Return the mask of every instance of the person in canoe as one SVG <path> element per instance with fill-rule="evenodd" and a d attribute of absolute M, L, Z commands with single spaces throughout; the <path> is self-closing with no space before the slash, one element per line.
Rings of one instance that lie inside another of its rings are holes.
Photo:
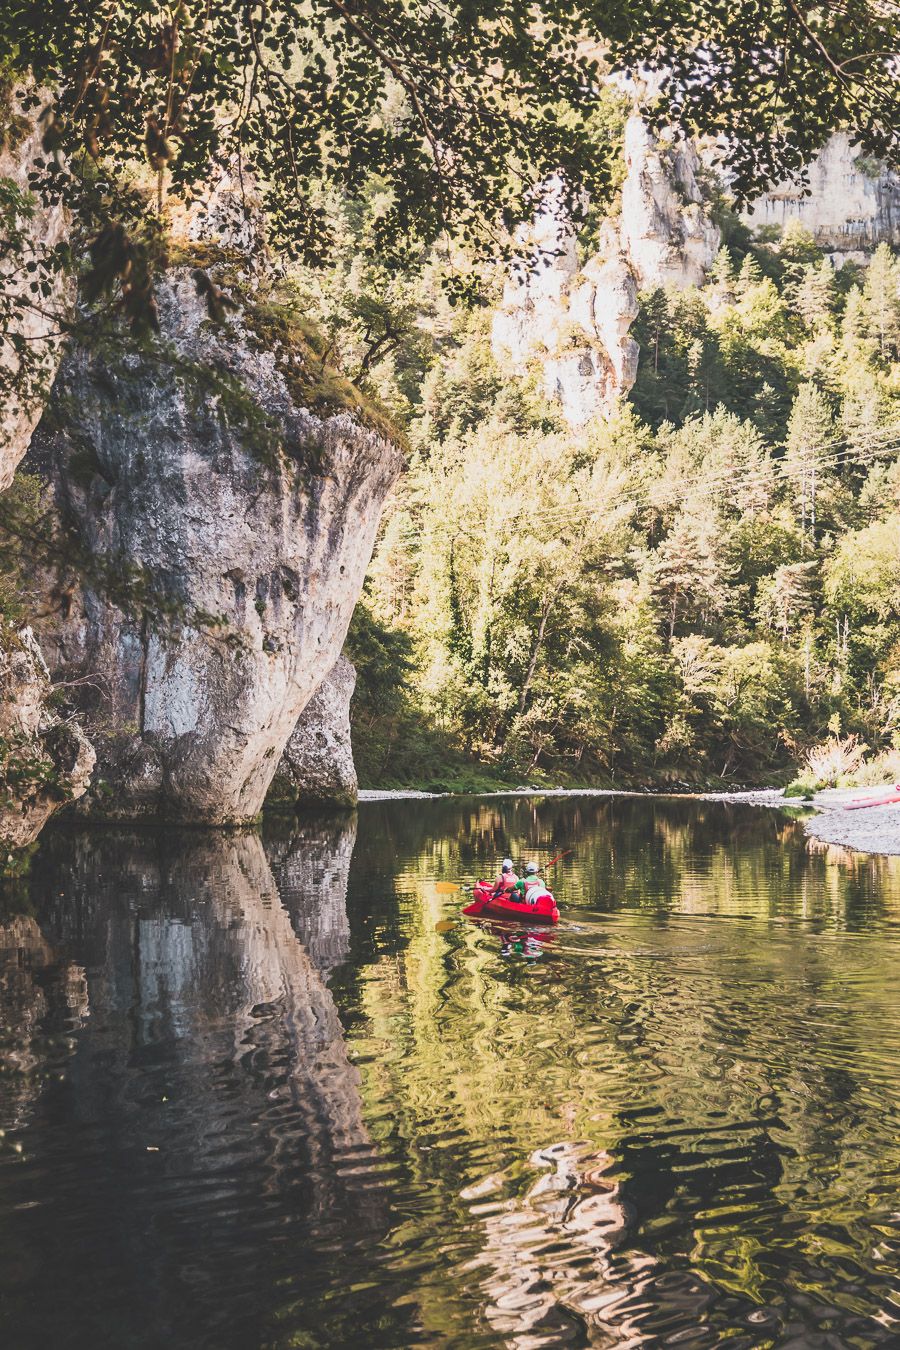
<path fill-rule="evenodd" d="M 506 858 L 502 863 L 500 876 L 496 880 L 492 896 L 495 899 L 505 894 L 510 894 L 518 882 L 518 878 L 514 871 L 512 859 Z"/>
<path fill-rule="evenodd" d="M 539 898 L 551 895 L 539 873 L 538 864 L 530 863 L 526 865 L 524 878 L 517 880 L 514 888 L 515 894 L 513 898 L 530 905 L 535 904 Z"/>

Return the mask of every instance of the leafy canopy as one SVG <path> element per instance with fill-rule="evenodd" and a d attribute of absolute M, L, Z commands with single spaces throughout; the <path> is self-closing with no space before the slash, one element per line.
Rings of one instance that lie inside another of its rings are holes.
<path fill-rule="evenodd" d="M 373 222 L 369 248 L 382 254 L 452 231 L 487 252 L 495 251 L 499 235 L 529 213 L 529 194 L 546 175 L 560 170 L 574 210 L 583 202 L 582 190 L 601 193 L 608 178 L 610 148 L 591 126 L 601 75 L 607 69 L 650 71 L 657 117 L 694 132 L 723 135 L 738 196 L 801 164 L 836 125 L 855 129 L 867 153 L 895 156 L 898 97 L 891 56 L 898 51 L 897 7 L 855 0 L 813 5 L 804 0 L 704 0 L 586 0 L 579 8 L 561 0 L 190 0 L 8 0 L 0 12 L 0 50 L 59 94 L 55 112 L 47 119 L 45 145 L 76 167 L 96 160 L 120 170 L 146 160 L 166 189 L 185 196 L 208 179 L 211 162 L 236 157 L 263 183 L 275 241 L 313 261 L 327 252 L 327 224 L 312 191 L 323 180 L 353 193 L 374 173 L 387 184 L 384 212 Z"/>

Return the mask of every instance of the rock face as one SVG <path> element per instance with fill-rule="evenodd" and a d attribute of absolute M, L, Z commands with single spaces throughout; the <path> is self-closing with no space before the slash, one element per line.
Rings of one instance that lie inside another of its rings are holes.
<path fill-rule="evenodd" d="M 4 626 L 0 632 L 0 844 L 7 849 L 22 849 L 33 842 L 51 814 L 66 802 L 81 796 L 86 790 L 95 761 L 93 749 L 76 723 L 63 721 L 48 701 L 53 690 L 49 674 L 31 629 L 27 627 L 15 631 Z"/>
<path fill-rule="evenodd" d="M 0 233 L 13 244 L 0 260 L 0 324 L 8 335 L 19 335 L 27 344 L 28 358 L 23 362 L 7 340 L 0 344 L 0 491 L 7 490 L 41 415 L 45 399 L 57 367 L 61 348 L 59 314 L 71 298 L 71 286 L 61 272 L 42 268 L 47 255 L 64 240 L 67 230 L 66 213 L 60 204 L 41 203 L 29 190 L 29 176 L 41 152 L 41 130 L 36 110 L 24 108 L 25 91 L 19 91 L 0 115 L 0 185 L 18 195 L 17 209 L 10 207 L 11 220 L 0 206 Z M 36 301 L 27 288 L 35 276 L 50 283 L 50 293 Z M 24 269 L 34 262 L 41 270 L 34 275 Z"/>
<path fill-rule="evenodd" d="M 256 817 L 297 717 L 337 659 L 368 562 L 383 501 L 401 466 L 401 453 L 387 431 L 366 424 L 358 393 L 320 365 L 280 306 L 247 300 L 225 323 L 212 323 L 188 266 L 173 269 L 157 289 L 161 336 L 151 349 L 132 351 L 112 362 L 99 350 L 74 349 L 62 365 L 49 415 L 36 436 L 29 466 L 50 481 L 63 528 L 78 558 L 69 575 L 56 578 L 57 609 L 41 629 L 50 668 L 71 675 L 91 673 L 83 710 L 100 758 L 89 810 L 113 818 L 161 816 L 199 823 L 234 825 Z"/>
<path fill-rule="evenodd" d="M 845 132 L 833 135 L 809 167 L 809 195 L 805 197 L 803 183 L 783 183 L 775 186 L 745 211 L 743 219 L 753 229 L 770 226 L 782 228 L 792 220 L 797 220 L 812 233 L 819 246 L 834 253 L 838 264 L 848 257 L 863 260 L 881 241 L 900 246 L 900 176 L 884 166 L 863 159 Z"/>
<path fill-rule="evenodd" d="M 351 747 L 350 704 L 356 682 L 356 671 L 346 656 L 341 656 L 304 709 L 286 746 L 269 794 L 269 801 L 346 806 L 355 806 L 358 796 L 358 783 Z"/>
<path fill-rule="evenodd" d="M 700 284 L 720 248 L 721 234 L 711 218 L 700 183 L 700 161 L 692 144 L 682 140 L 665 145 L 650 134 L 639 115 L 629 118 L 625 135 L 626 178 L 623 186 L 620 216 L 607 219 L 601 227 L 598 252 L 580 269 L 574 235 L 560 211 L 552 183 L 530 230 L 521 237 L 533 265 L 520 267 L 508 281 L 493 324 L 493 348 L 500 365 L 522 376 L 534 364 L 538 365 L 545 395 L 559 402 L 567 424 L 576 431 L 597 416 L 607 416 L 634 385 L 640 349 L 628 332 L 638 313 L 638 290 L 670 285 L 681 287 Z"/>
<path fill-rule="evenodd" d="M 625 155 L 627 172 L 622 191 L 622 207 L 619 231 L 621 247 L 640 290 L 672 285 L 680 289 L 703 283 L 721 245 L 721 232 L 711 217 L 700 183 L 701 164 L 693 143 L 682 138 L 665 143 L 652 135 L 639 115 L 628 119 L 625 134 Z"/>
<path fill-rule="evenodd" d="M 523 376 L 534 362 L 540 367 L 544 394 L 560 402 L 565 420 L 577 430 L 599 413 L 608 412 L 633 383 L 637 371 L 638 346 L 627 334 L 638 310 L 636 286 L 613 230 L 605 230 L 606 248 L 581 271 L 579 267 L 573 231 L 560 216 L 551 193 L 536 218 L 527 240 L 531 255 L 530 263 L 523 263 L 508 280 L 491 328 L 493 351 L 501 366 Z"/>

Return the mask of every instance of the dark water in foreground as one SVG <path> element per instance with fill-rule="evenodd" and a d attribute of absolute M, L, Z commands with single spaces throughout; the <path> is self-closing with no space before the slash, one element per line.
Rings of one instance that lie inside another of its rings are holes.
<path fill-rule="evenodd" d="M 56 832 L 40 847 L 25 913 L 0 915 L 0 1343 L 6 1347 L 233 1347 L 854 1346 L 900 1345 L 900 862 L 809 849 L 796 823 L 762 809 L 674 801 L 474 800 L 366 804 L 357 820 L 313 820 L 240 836 Z M 568 845 L 576 851 L 557 871 L 565 918 L 552 942 L 502 956 L 502 935 L 459 919 L 459 899 L 434 884 L 483 871 L 503 854 L 545 857 Z"/>

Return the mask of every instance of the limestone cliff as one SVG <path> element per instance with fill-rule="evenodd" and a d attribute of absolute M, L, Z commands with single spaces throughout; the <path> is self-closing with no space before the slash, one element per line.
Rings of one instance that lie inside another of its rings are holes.
<path fill-rule="evenodd" d="M 95 760 L 94 752 L 76 722 L 63 719 L 52 703 L 53 688 L 42 655 L 29 626 L 15 629 L 4 622 L 0 625 L 0 849 L 21 849 L 33 843 L 49 816 L 66 802 L 78 798 L 85 792 Z"/>
<path fill-rule="evenodd" d="M 702 187 L 700 159 L 693 143 L 682 138 L 661 139 L 652 135 L 641 117 L 633 114 L 626 125 L 625 142 L 626 177 L 623 186 L 619 230 L 620 246 L 640 290 L 670 285 L 680 288 L 702 284 L 721 244 L 721 232 L 711 217 L 708 196 Z"/>
<path fill-rule="evenodd" d="M 352 754 L 350 719 L 350 704 L 356 681 L 356 670 L 346 657 L 341 656 L 304 709 L 287 744 L 269 794 L 268 801 L 291 804 L 330 804 L 338 806 L 355 806 L 358 795 L 358 782 Z"/>
<path fill-rule="evenodd" d="M 71 298 L 71 285 L 62 271 L 48 264 L 51 253 L 66 238 L 67 224 L 63 205 L 43 202 L 31 191 L 29 179 L 42 152 L 39 113 L 43 98 L 33 108 L 30 101 L 37 97 L 27 86 L 0 94 L 0 190 L 0 232 L 5 246 L 0 251 L 0 492 L 8 489 L 16 468 L 27 449 L 57 367 L 62 341 L 60 319 Z M 47 293 L 31 289 L 44 283 Z"/>
<path fill-rule="evenodd" d="M 324 364 L 302 318 L 275 296 L 244 298 L 232 289 L 234 311 L 216 323 L 210 317 L 209 275 L 182 265 L 170 270 L 158 286 L 160 338 L 141 347 L 77 346 L 64 358 L 49 411 L 37 433 L 28 464 L 48 481 L 75 563 L 55 578 L 55 611 L 41 624 L 41 640 L 52 670 L 73 676 L 91 672 L 82 707 L 100 761 L 88 803 L 91 812 L 118 818 L 160 816 L 207 824 L 233 824 L 255 818 L 298 716 L 337 659 L 371 552 L 382 503 L 401 466 L 401 453 L 378 413 Z"/>
<path fill-rule="evenodd" d="M 789 182 L 775 185 L 744 212 L 744 220 L 751 228 L 772 227 L 782 228 L 792 220 L 797 220 L 810 231 L 819 246 L 836 255 L 835 262 L 840 264 L 847 256 L 862 262 L 881 241 L 900 246 L 900 176 L 882 164 L 864 159 L 845 132 L 834 134 L 809 166 L 808 195 L 802 182 Z"/>
<path fill-rule="evenodd" d="M 552 184 L 530 229 L 521 235 L 524 258 L 508 281 L 493 324 L 493 350 L 502 367 L 522 375 L 536 364 L 545 396 L 558 401 L 567 424 L 576 431 L 598 415 L 607 415 L 634 384 L 640 350 L 628 332 L 638 312 L 638 290 L 669 285 L 681 287 L 701 283 L 720 246 L 721 234 L 713 220 L 701 185 L 700 160 L 692 143 L 682 140 L 664 142 L 652 135 L 639 115 L 629 118 L 625 132 L 626 173 L 619 214 L 602 222 L 597 251 L 583 268 L 579 266 L 574 232 L 562 215 Z"/>
<path fill-rule="evenodd" d="M 654 136 L 638 113 L 627 120 L 624 136 L 625 173 L 619 210 L 602 223 L 596 253 L 583 268 L 579 267 L 574 235 L 556 205 L 552 184 L 530 229 L 522 233 L 523 261 L 508 281 L 492 327 L 494 351 L 500 365 L 520 375 L 537 368 L 545 395 L 558 402 L 569 426 L 576 430 L 598 415 L 607 415 L 633 385 L 640 353 L 628 332 L 637 314 L 637 292 L 662 287 L 702 286 L 722 242 L 705 181 L 716 178 L 712 164 L 704 166 L 697 148 L 690 140 Z M 900 246 L 900 176 L 883 165 L 862 159 L 846 133 L 836 133 L 809 167 L 809 192 L 803 182 L 777 184 L 742 214 L 750 228 L 782 227 L 797 219 L 839 266 L 847 257 L 862 262 L 882 240 Z"/>

